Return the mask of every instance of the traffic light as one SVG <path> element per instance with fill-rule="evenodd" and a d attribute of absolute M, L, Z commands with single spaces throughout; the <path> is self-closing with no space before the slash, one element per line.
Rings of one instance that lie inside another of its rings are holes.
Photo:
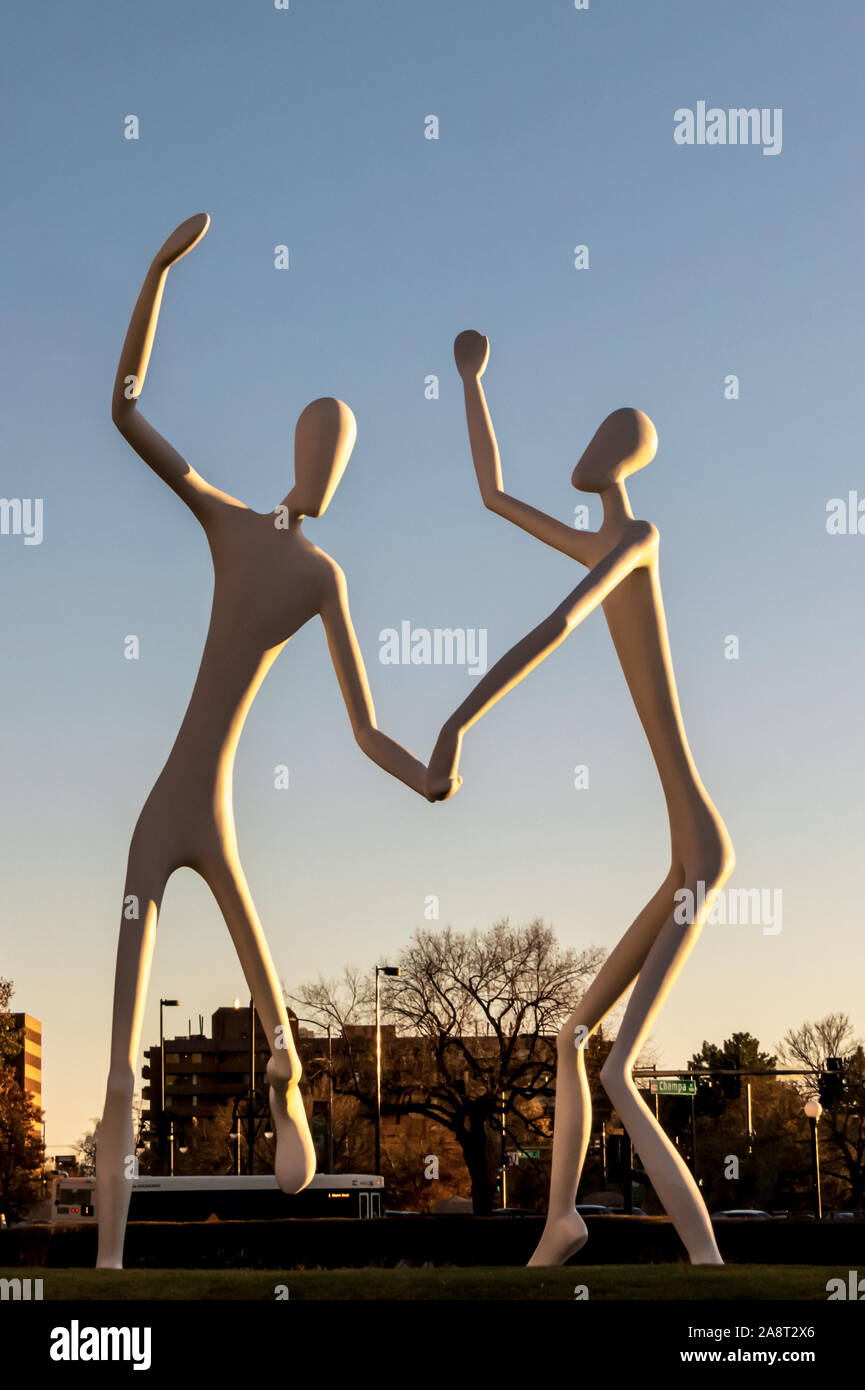
<path fill-rule="evenodd" d="M 842 1100 L 844 1095 L 844 1059 L 839 1057 L 828 1057 L 825 1063 L 825 1070 L 820 1073 L 818 1080 L 818 1092 L 821 1105 L 826 1109 L 830 1109 Z"/>
<path fill-rule="evenodd" d="M 739 1099 L 741 1095 L 741 1078 L 737 1075 L 721 1076 L 720 1083 L 724 1096 L 727 1101 L 734 1101 Z"/>

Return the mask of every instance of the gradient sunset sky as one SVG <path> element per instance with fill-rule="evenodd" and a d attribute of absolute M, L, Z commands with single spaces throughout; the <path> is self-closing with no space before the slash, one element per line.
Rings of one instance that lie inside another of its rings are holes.
<path fill-rule="evenodd" d="M 48 1144 L 64 1152 L 100 1113 L 106 1080 L 116 942 L 129 834 L 176 735 L 197 670 L 211 603 L 211 561 L 198 523 L 112 428 L 109 397 L 128 318 L 149 260 L 176 223 L 202 209 L 213 218 L 206 240 L 171 273 L 141 410 L 204 476 L 261 511 L 278 504 L 291 485 L 294 420 L 311 398 L 336 394 L 356 412 L 357 449 L 327 516 L 305 530 L 343 566 L 381 726 L 426 761 L 441 723 L 473 682 L 463 667 L 381 664 L 380 633 L 391 626 L 485 628 L 491 662 L 559 603 L 585 572 L 482 508 L 472 468 L 451 341 L 465 327 L 489 333 L 493 349 L 485 383 L 509 491 L 569 522 L 580 500 L 570 471 L 600 421 L 621 404 L 645 409 L 659 429 L 658 458 L 630 486 L 634 510 L 661 529 L 661 575 L 684 717 L 697 764 L 736 844 L 735 886 L 783 891 L 783 929 L 707 926 L 652 1035 L 661 1065 L 678 1066 L 703 1042 L 748 1029 L 771 1051 L 787 1027 L 842 1009 L 863 1033 L 863 535 L 828 535 L 826 503 L 865 488 L 860 417 L 862 358 L 861 9 L 784 0 L 693 7 L 633 0 L 576 11 L 568 0 L 413 3 L 155 4 L 15 8 L 3 90 L 4 168 L 3 496 L 45 499 L 42 544 L 0 535 L 3 665 L 2 974 L 15 980 L 14 1007 L 42 1019 Z M 613 945 L 667 872 L 668 834 L 658 777 L 600 613 L 466 738 L 459 796 L 432 807 L 380 772 L 355 746 L 318 622 L 296 636 L 268 678 L 240 740 L 235 809 L 244 865 L 285 987 L 395 957 L 438 895 L 441 923 L 462 930 L 543 916 L 566 946 Z M 227 933 L 204 884 L 187 870 L 170 881 L 161 920 L 143 1042 L 157 1040 L 159 995 L 182 1000 L 166 1022 L 179 1030 L 247 991 Z M 673 112 L 698 104 L 783 110 L 783 148 L 676 145 Z M 140 661 L 123 659 L 126 635 L 139 636 Z M 290 767 L 290 790 L 274 789 L 275 765 Z M 290 270 L 274 269 L 274 247 L 289 246 Z M 589 269 L 574 269 L 575 245 L 589 246 Z M 575 765 L 589 766 L 589 789 L 574 789 Z M 139 116 L 140 139 L 123 138 L 127 115 Z M 740 377 L 739 400 L 724 397 L 727 375 Z M 424 138 L 426 116 L 439 117 L 439 140 Z"/>

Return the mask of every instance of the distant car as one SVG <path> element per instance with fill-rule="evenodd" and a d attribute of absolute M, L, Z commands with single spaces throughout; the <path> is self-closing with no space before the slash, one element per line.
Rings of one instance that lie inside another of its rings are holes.
<path fill-rule="evenodd" d="M 854 1212 L 845 1210 L 832 1210 L 824 1213 L 824 1219 L 831 1220 L 856 1220 Z"/>
<path fill-rule="evenodd" d="M 524 1209 L 513 1207 L 495 1208 L 491 1213 L 493 1217 L 506 1218 L 515 1218 L 532 1216 L 537 1214 Z"/>
<path fill-rule="evenodd" d="M 412 1217 L 420 1214 L 412 1210 L 400 1209 L 386 1209 L 383 1213 L 384 1217 Z"/>
<path fill-rule="evenodd" d="M 577 1204 L 575 1209 L 581 1216 L 605 1216 L 631 1214 L 641 1216 L 645 1215 L 644 1210 L 638 1207 L 634 1207 L 631 1213 L 626 1213 L 623 1207 L 595 1204 Z"/>
<path fill-rule="evenodd" d="M 770 1214 L 764 1210 L 754 1209 L 729 1209 L 712 1214 L 711 1220 L 734 1218 L 771 1219 Z"/>

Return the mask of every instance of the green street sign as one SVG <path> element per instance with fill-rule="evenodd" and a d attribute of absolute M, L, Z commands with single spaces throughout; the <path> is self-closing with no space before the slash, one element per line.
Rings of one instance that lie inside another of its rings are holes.
<path fill-rule="evenodd" d="M 664 1095 L 695 1095 L 697 1087 L 694 1079 L 674 1079 L 660 1078 L 650 1080 L 650 1093 Z"/>
<path fill-rule="evenodd" d="M 540 1155 L 540 1150 L 535 1148 L 531 1149 L 527 1149 L 522 1151 L 525 1156 L 535 1159 L 539 1159 Z"/>

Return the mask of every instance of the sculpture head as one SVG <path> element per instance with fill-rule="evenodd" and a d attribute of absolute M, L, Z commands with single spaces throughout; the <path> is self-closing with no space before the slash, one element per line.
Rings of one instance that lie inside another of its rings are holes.
<path fill-rule="evenodd" d="M 654 425 L 647 415 L 633 408 L 621 408 L 608 416 L 599 427 L 576 466 L 572 475 L 572 485 L 580 491 L 600 493 L 613 484 L 621 482 L 629 475 L 647 465 L 655 457 L 658 441 Z"/>
<path fill-rule="evenodd" d="M 340 400 L 333 398 L 320 398 L 307 405 L 298 418 L 295 433 L 295 482 L 287 501 L 290 509 L 300 515 L 318 517 L 325 511 L 338 485 L 351 453 L 357 434 L 357 424 L 352 410 Z"/>

